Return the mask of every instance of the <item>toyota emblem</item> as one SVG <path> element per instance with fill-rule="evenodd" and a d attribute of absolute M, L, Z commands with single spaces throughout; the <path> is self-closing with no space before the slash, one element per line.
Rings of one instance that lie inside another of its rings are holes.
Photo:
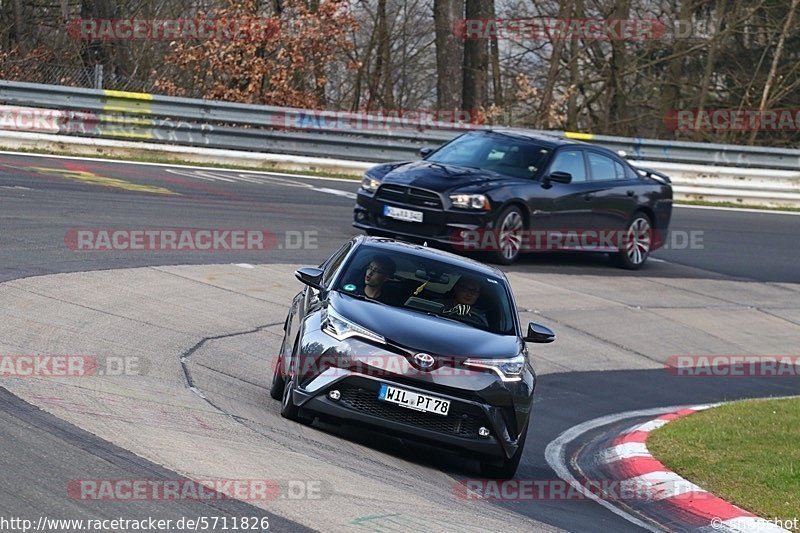
<path fill-rule="evenodd" d="M 435 361 L 434 357 L 428 354 L 424 353 L 418 353 L 414 355 L 414 360 L 418 366 L 422 369 L 429 369 L 434 366 Z"/>

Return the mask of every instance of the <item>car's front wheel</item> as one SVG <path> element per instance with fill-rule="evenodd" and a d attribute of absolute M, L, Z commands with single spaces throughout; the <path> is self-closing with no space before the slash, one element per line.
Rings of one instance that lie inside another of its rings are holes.
<path fill-rule="evenodd" d="M 518 468 L 523 452 L 527 436 L 527 427 L 519 439 L 517 450 L 511 458 L 503 460 L 501 463 L 490 461 L 482 461 L 480 465 L 481 475 L 490 479 L 509 479 L 513 478 Z"/>
<path fill-rule="evenodd" d="M 290 379 L 286 384 L 283 391 L 281 410 L 281 416 L 293 421 L 308 425 L 313 422 L 314 418 L 307 415 L 301 412 L 300 408 L 295 405 L 292 399 L 292 393 L 295 387 L 294 380 Z"/>
<path fill-rule="evenodd" d="M 279 356 L 273 373 L 272 382 L 270 389 L 270 396 L 275 400 L 282 400 L 285 387 L 285 377 L 283 371 L 283 360 L 282 356 Z"/>
<path fill-rule="evenodd" d="M 620 267 L 631 270 L 635 270 L 641 268 L 644 264 L 649 256 L 652 245 L 652 225 L 649 217 L 644 212 L 636 212 L 627 226 L 623 236 L 623 241 L 620 246 L 620 251 L 613 256 L 614 262 Z"/>
<path fill-rule="evenodd" d="M 523 239 L 524 223 L 524 219 L 521 210 L 517 207 L 512 205 L 503 210 L 497 218 L 497 250 L 492 252 L 492 259 L 497 263 L 507 265 L 512 263 L 517 260 L 521 252 Z"/>

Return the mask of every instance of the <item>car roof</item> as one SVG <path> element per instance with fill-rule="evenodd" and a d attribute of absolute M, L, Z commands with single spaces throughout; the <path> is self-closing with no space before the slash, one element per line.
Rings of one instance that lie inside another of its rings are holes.
<path fill-rule="evenodd" d="M 482 130 L 486 133 L 495 133 L 515 137 L 520 140 L 530 141 L 534 141 L 549 148 L 554 148 L 562 145 L 581 144 L 586 144 L 579 141 L 575 141 L 558 135 L 554 132 L 553 134 L 531 130 L 508 128 L 491 128 L 493 129 Z"/>
<path fill-rule="evenodd" d="M 367 245 L 371 247 L 388 251 L 394 251 L 408 253 L 424 258 L 441 261 L 459 267 L 469 268 L 478 273 L 497 277 L 501 279 L 505 279 L 504 273 L 500 270 L 475 260 L 454 254 L 446 251 L 433 248 L 418 244 L 395 240 L 390 238 L 382 237 L 364 236 L 362 235 L 355 238 L 357 244 Z"/>
<path fill-rule="evenodd" d="M 480 131 L 484 133 L 498 133 L 504 135 L 515 137 L 521 140 L 533 141 L 550 149 L 554 149 L 563 146 L 578 146 L 603 152 L 626 159 L 615 151 L 599 145 L 568 138 L 556 132 L 549 133 L 531 130 L 508 128 L 494 128 Z"/>

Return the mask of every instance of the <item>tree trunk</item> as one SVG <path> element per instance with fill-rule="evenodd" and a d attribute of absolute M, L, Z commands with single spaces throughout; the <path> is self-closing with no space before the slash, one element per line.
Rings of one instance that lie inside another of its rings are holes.
<path fill-rule="evenodd" d="M 610 41 L 612 56 L 609 64 L 608 93 L 609 98 L 608 107 L 607 128 L 611 133 L 624 136 L 630 132 L 630 125 L 627 118 L 627 106 L 624 81 L 624 72 L 626 60 L 626 42 L 620 38 L 615 38 Z M 616 0 L 611 19 L 618 21 L 628 20 L 630 13 L 630 0 Z"/>
<path fill-rule="evenodd" d="M 24 53 L 25 49 L 26 34 L 25 33 L 25 19 L 23 13 L 23 5 L 22 0 L 13 0 L 12 6 L 14 33 L 14 37 L 20 53 Z"/>
<path fill-rule="evenodd" d="M 726 8 L 728 4 L 727 0 L 717 0 L 715 10 L 717 18 L 715 29 L 709 43 L 704 70 L 703 77 L 699 89 L 696 119 L 698 122 L 700 116 L 704 109 L 711 89 L 710 84 L 711 76 L 715 70 L 717 53 L 721 43 L 727 38 L 730 28 L 723 31 L 723 26 L 728 13 Z M 693 135 L 695 139 L 700 140 L 702 133 L 699 127 L 694 130 Z M 700 122 L 695 123 L 698 127 Z"/>
<path fill-rule="evenodd" d="M 501 74 L 499 52 L 499 45 L 498 40 L 494 39 L 490 41 L 490 54 L 492 78 L 492 89 L 493 103 L 499 107 L 503 107 L 503 94 Z M 491 19 L 496 19 L 495 2 L 489 2 L 489 8 L 490 12 L 489 15 Z"/>
<path fill-rule="evenodd" d="M 767 106 L 769 95 L 781 58 L 786 38 L 789 33 L 794 16 L 800 4 L 800 0 L 792 0 L 791 6 L 780 35 L 768 76 L 765 83 L 759 107 L 759 113 L 763 113 Z M 758 133 L 758 129 L 753 129 L 750 138 L 750 144 L 754 143 Z"/>
<path fill-rule="evenodd" d="M 660 109 L 662 117 L 666 117 L 668 113 L 677 109 L 680 104 L 683 63 L 685 60 L 685 53 L 688 46 L 687 40 L 683 38 L 675 38 L 672 50 L 672 58 L 668 61 L 665 78 L 661 94 L 661 102 Z M 681 4 L 677 19 L 686 21 L 691 20 L 691 15 L 694 8 L 694 0 L 684 0 Z M 659 127 L 663 136 L 667 137 L 675 135 L 675 132 L 669 130 L 665 122 L 661 120 Z"/>
<path fill-rule="evenodd" d="M 384 109 L 395 109 L 394 96 L 394 89 L 392 77 L 391 42 L 389 32 L 386 8 L 386 0 L 380 0 L 379 4 L 382 4 L 379 14 L 379 52 L 383 66 L 382 89 L 382 104 Z"/>
<path fill-rule="evenodd" d="M 552 115 L 553 95 L 560 70 L 561 64 L 562 52 L 565 44 L 563 39 L 557 39 L 551 43 L 552 51 L 549 63 L 548 73 L 541 101 L 539 107 L 536 122 L 536 127 L 542 127 L 546 129 L 552 127 L 550 119 Z M 559 6 L 558 18 L 562 20 L 568 18 L 572 9 L 572 5 L 571 1 L 562 1 Z"/>
<path fill-rule="evenodd" d="M 487 106 L 488 47 L 487 39 L 467 39 L 464 45 L 463 79 L 462 96 L 462 110 L 473 111 Z M 495 0 L 466 0 L 465 14 L 467 19 L 489 19 L 490 6 Z"/>
<path fill-rule="evenodd" d="M 437 110 L 455 110 L 460 108 L 461 101 L 462 83 L 461 67 L 463 60 L 464 51 L 462 41 L 455 33 L 453 29 L 455 22 L 463 17 L 463 0 L 434 0 L 434 13 L 437 83 Z"/>
<path fill-rule="evenodd" d="M 375 69 L 372 73 L 369 84 L 369 95 L 367 104 L 367 108 L 371 109 L 375 101 L 379 99 L 382 109 L 393 107 L 390 65 L 390 44 L 388 30 L 386 8 L 386 0 L 379 0 L 377 8 L 376 33 L 376 39 L 377 49 L 376 54 Z"/>
<path fill-rule="evenodd" d="M 571 39 L 570 44 L 569 58 L 570 84 L 571 92 L 567 104 L 567 118 L 565 127 L 567 131 L 578 131 L 578 96 L 581 80 L 578 68 L 578 59 L 581 53 L 581 47 L 580 42 L 576 39 Z M 572 15 L 575 19 L 580 19 L 584 18 L 584 4 L 583 0 L 575 0 Z"/>

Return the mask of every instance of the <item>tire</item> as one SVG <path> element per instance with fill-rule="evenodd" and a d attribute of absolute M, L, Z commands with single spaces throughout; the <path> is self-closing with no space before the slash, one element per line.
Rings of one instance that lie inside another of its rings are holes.
<path fill-rule="evenodd" d="M 490 257 L 492 262 L 504 265 L 509 265 L 515 262 L 518 258 L 521 252 L 522 238 L 521 232 L 525 230 L 524 218 L 521 210 L 517 207 L 512 205 L 504 209 L 497 218 L 497 242 L 498 250 L 492 252 Z"/>
<path fill-rule="evenodd" d="M 286 383 L 282 368 L 283 366 L 283 357 L 279 356 L 273 373 L 272 382 L 270 389 L 270 395 L 273 400 L 282 400 Z"/>
<path fill-rule="evenodd" d="M 283 393 L 281 409 L 281 416 L 292 421 L 298 422 L 305 425 L 309 425 L 313 422 L 314 418 L 303 414 L 299 408 L 292 402 L 292 393 L 294 389 L 294 380 L 290 379 L 285 385 Z"/>
<path fill-rule="evenodd" d="M 285 332 L 279 350 L 279 354 L 273 374 L 270 390 L 270 395 L 273 400 L 282 400 L 286 381 L 283 369 L 284 363 L 283 356 L 288 338 L 288 333 Z M 288 323 L 288 317 L 287 315 L 287 325 Z"/>
<path fill-rule="evenodd" d="M 643 266 L 649 256 L 652 244 L 652 222 L 648 215 L 638 210 L 632 217 L 625 230 L 624 241 L 621 245 L 620 251 L 612 256 L 614 263 L 621 268 L 632 270 L 637 270 Z"/>
<path fill-rule="evenodd" d="M 491 479 L 512 479 L 517 471 L 523 452 L 527 436 L 527 425 L 525 430 L 520 438 L 516 452 L 510 459 L 505 459 L 499 464 L 492 461 L 480 462 L 481 475 L 486 478 Z"/>

